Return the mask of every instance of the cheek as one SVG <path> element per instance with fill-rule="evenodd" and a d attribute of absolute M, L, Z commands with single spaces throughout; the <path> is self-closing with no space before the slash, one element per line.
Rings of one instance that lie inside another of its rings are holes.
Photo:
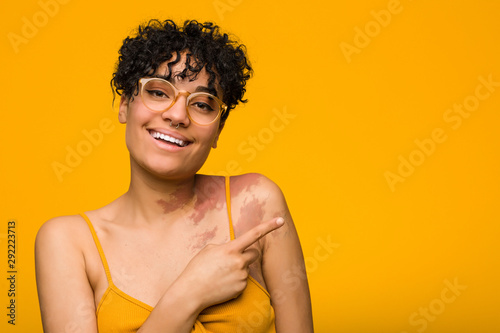
<path fill-rule="evenodd" d="M 125 134 L 125 140 L 126 146 L 130 152 L 131 149 L 131 145 L 133 141 L 133 136 L 131 127 L 128 122 L 126 125 Z"/>
<path fill-rule="evenodd" d="M 199 134 L 198 136 L 200 145 L 209 150 L 211 149 L 216 139 L 217 135 L 217 127 L 213 126 L 215 127 L 205 128 L 200 128 Z"/>
<path fill-rule="evenodd" d="M 150 121 L 151 117 L 148 113 L 136 108 L 129 108 L 125 132 L 125 140 L 127 148 L 131 152 L 135 146 L 145 144 L 145 140 L 147 138 L 144 126 Z"/>
<path fill-rule="evenodd" d="M 127 147 L 130 149 L 133 144 L 137 142 L 138 138 L 137 139 L 138 133 L 138 129 L 136 126 L 135 119 L 129 117 L 126 126 L 125 135 L 125 139 Z"/>

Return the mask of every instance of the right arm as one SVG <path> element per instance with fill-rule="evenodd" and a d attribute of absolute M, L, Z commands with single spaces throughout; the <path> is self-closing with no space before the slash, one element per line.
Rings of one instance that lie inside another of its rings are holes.
<path fill-rule="evenodd" d="M 78 331 L 92 333 L 97 333 L 94 299 L 93 291 L 87 278 L 83 253 L 77 230 L 78 223 L 74 223 L 78 217 L 72 216 L 54 218 L 46 222 L 38 232 L 35 243 L 35 254 L 36 276 L 37 285 L 43 328 L 45 333 L 60 332 L 73 332 Z"/>

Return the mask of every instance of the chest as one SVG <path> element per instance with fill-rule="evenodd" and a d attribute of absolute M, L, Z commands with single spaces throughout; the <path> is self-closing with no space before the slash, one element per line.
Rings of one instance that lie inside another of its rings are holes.
<path fill-rule="evenodd" d="M 102 248 L 101 254 L 96 250 L 89 262 L 100 263 L 89 267 L 89 278 L 94 292 L 96 307 L 111 283 L 122 292 L 153 307 L 162 295 L 181 273 L 192 258 L 207 244 L 222 244 L 230 241 L 229 220 L 227 215 L 215 211 L 207 214 L 202 222 L 195 223 L 191 218 L 185 218 L 174 223 L 165 223 L 163 228 L 144 227 L 140 228 L 110 223 L 96 226 L 96 232 Z M 106 262 L 109 268 L 109 274 L 105 273 L 102 262 Z"/>

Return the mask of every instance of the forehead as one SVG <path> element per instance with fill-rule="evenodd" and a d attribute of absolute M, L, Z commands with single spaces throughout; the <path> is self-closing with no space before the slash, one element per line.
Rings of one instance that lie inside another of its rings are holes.
<path fill-rule="evenodd" d="M 174 84 L 181 85 L 186 85 L 194 89 L 199 86 L 204 87 L 213 94 L 218 96 L 220 99 L 222 96 L 222 91 L 217 79 L 217 75 L 214 79 L 214 83 L 210 84 L 210 75 L 206 70 L 204 65 L 199 71 L 194 72 L 187 68 L 188 66 L 193 69 L 198 67 L 202 64 L 197 63 L 196 59 L 190 58 L 187 64 L 188 59 L 187 52 L 182 52 L 179 57 L 175 54 L 168 60 L 160 64 L 156 71 L 151 74 L 166 79 Z"/>
<path fill-rule="evenodd" d="M 210 76 L 207 72 L 204 67 L 199 71 L 193 72 L 190 68 L 195 69 L 201 65 L 197 63 L 196 59 L 190 58 L 188 63 L 187 60 L 187 52 L 182 52 L 179 57 L 175 54 L 168 60 L 162 63 L 157 69 L 154 74 L 160 76 L 167 78 L 173 81 L 203 81 L 208 84 Z M 189 64 L 189 68 L 187 68 Z"/>

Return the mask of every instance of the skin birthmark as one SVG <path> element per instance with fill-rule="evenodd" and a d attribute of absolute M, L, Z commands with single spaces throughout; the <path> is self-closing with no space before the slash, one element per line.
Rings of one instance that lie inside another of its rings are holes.
<path fill-rule="evenodd" d="M 220 210 L 224 207 L 225 197 L 225 192 L 223 191 L 224 185 L 219 181 L 209 180 L 211 181 L 206 181 L 201 184 L 197 192 L 197 196 L 196 201 L 194 207 L 194 211 L 189 217 L 193 222 L 196 225 L 202 221 L 205 217 L 208 212 L 214 209 Z"/>
<path fill-rule="evenodd" d="M 235 197 L 237 196 L 244 191 L 249 192 L 253 187 L 258 185 L 262 176 L 263 175 L 257 174 L 247 174 L 245 178 L 241 179 L 242 178 L 232 178 L 231 183 L 231 195 Z"/>
<path fill-rule="evenodd" d="M 171 195 L 168 201 L 164 200 L 165 199 L 160 199 L 156 201 L 159 206 L 163 209 L 163 213 L 166 214 L 174 211 L 181 208 L 190 200 L 189 193 L 187 193 L 178 189 Z"/>
<path fill-rule="evenodd" d="M 176 209 L 174 204 L 170 201 L 166 201 L 162 199 L 158 199 L 160 200 L 157 200 L 157 204 L 162 207 L 164 215 L 175 210 Z"/>
<path fill-rule="evenodd" d="M 209 243 L 209 241 L 213 239 L 216 235 L 218 228 L 219 227 L 215 226 L 210 230 L 208 230 L 199 234 L 196 234 L 195 239 L 196 239 L 195 244 L 191 245 L 190 249 L 193 251 L 195 250 L 199 250 Z"/>
<path fill-rule="evenodd" d="M 259 224 L 263 219 L 265 213 L 264 208 L 265 202 L 260 202 L 254 197 L 249 201 L 245 200 L 240 210 L 241 221 L 243 225 L 244 230 L 248 230 L 254 226 Z"/>

